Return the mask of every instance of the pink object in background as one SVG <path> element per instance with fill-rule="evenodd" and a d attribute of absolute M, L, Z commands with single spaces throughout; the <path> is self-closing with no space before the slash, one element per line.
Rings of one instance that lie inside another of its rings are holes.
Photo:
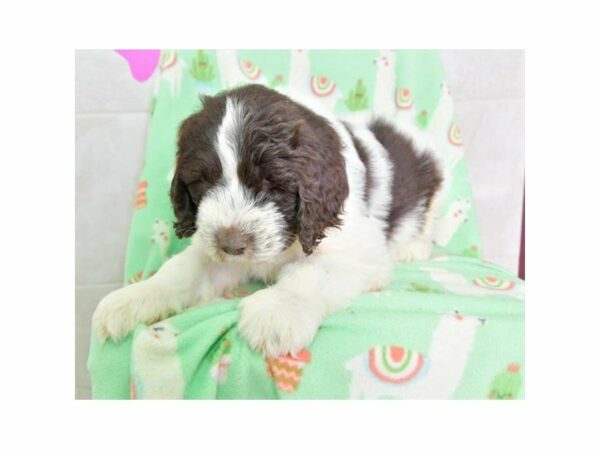
<path fill-rule="evenodd" d="M 128 62 L 133 78 L 140 82 L 144 82 L 150 78 L 158 65 L 160 54 L 160 50 L 114 50 L 119 54 Z"/>

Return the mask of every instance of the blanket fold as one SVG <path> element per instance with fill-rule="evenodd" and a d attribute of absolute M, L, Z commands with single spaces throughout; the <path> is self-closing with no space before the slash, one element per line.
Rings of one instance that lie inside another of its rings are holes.
<path fill-rule="evenodd" d="M 523 346 L 523 283 L 507 272 L 469 258 L 444 257 L 440 260 L 399 265 L 392 283 L 385 291 L 366 293 L 358 297 L 349 308 L 326 319 L 312 345 L 296 355 L 285 355 L 278 358 L 265 358 L 250 349 L 237 332 L 237 306 L 241 298 L 262 287 L 257 283 L 245 286 L 228 299 L 221 299 L 214 304 L 195 307 L 171 318 L 149 326 L 140 325 L 132 337 L 118 344 L 109 342 L 103 348 L 93 343 L 89 366 L 92 377 L 95 398 L 277 399 L 282 398 L 310 399 L 441 398 L 522 398 Z"/>

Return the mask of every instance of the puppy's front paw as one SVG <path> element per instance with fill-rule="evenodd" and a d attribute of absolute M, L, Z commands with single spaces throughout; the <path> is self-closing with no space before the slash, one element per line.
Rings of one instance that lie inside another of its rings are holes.
<path fill-rule="evenodd" d="M 141 283 L 130 285 L 112 292 L 102 299 L 95 311 L 92 320 L 92 325 L 98 339 L 102 344 L 108 337 L 116 341 L 133 331 L 139 323 L 152 323 L 162 318 L 157 306 L 157 291 L 142 281 Z"/>
<path fill-rule="evenodd" d="M 240 304 L 240 320 L 238 326 L 240 334 L 254 350 L 261 352 L 268 357 L 277 357 L 289 353 L 296 354 L 312 342 L 319 326 L 321 319 L 319 312 L 311 310 L 309 302 L 304 302 L 300 299 L 290 298 L 290 295 L 274 286 L 256 292 L 243 300 Z"/>

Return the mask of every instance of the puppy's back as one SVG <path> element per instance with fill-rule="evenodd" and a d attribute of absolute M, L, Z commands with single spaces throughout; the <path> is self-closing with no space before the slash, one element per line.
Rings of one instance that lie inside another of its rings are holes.
<path fill-rule="evenodd" d="M 370 122 L 368 127 L 380 144 L 385 148 L 392 170 L 391 193 L 387 232 L 390 237 L 398 225 L 408 215 L 413 215 L 418 211 L 424 214 L 430 209 L 434 195 L 440 190 L 443 179 L 442 171 L 434 152 L 434 148 L 427 148 L 423 142 L 418 141 L 417 137 L 404 132 L 382 119 L 377 118 Z"/>

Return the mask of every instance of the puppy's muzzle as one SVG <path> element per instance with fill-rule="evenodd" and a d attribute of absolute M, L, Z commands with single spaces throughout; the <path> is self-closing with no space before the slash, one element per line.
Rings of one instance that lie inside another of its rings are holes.
<path fill-rule="evenodd" d="M 231 255 L 243 255 L 252 244 L 254 240 L 252 235 L 244 232 L 233 226 L 219 229 L 216 234 L 216 243 L 218 248 L 225 253 Z"/>

